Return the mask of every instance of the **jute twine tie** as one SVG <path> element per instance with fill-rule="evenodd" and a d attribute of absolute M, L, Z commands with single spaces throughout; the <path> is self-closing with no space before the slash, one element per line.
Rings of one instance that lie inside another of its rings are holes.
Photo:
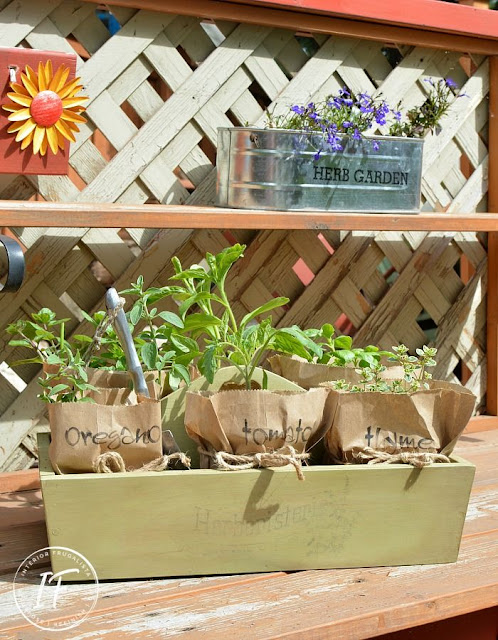
<path fill-rule="evenodd" d="M 209 457 L 213 462 L 213 467 L 219 470 L 228 471 L 232 471 L 256 468 L 284 467 L 290 464 L 295 468 L 298 479 L 304 481 L 305 479 L 302 468 L 302 462 L 307 460 L 311 455 L 308 453 L 298 453 L 291 445 L 287 445 L 277 450 L 270 452 L 264 452 L 249 454 L 241 454 L 237 455 L 222 451 L 209 450 L 209 451 L 199 448 L 199 452 Z"/>
<path fill-rule="evenodd" d="M 442 463 L 450 463 L 450 459 L 445 455 L 439 453 L 402 451 L 391 453 L 376 450 L 366 446 L 364 450 L 354 454 L 354 458 L 364 461 L 368 461 L 367 464 L 372 465 L 383 463 L 392 464 L 402 463 L 403 464 L 409 464 L 417 468 L 421 468 L 430 464 L 439 462 Z"/>
<path fill-rule="evenodd" d="M 97 457 L 93 465 L 93 471 L 96 473 L 106 473 L 127 472 L 123 457 L 117 452 L 105 452 Z M 176 461 L 180 461 L 186 468 L 190 468 L 190 458 L 180 451 L 175 453 L 161 456 L 157 458 L 137 469 L 129 470 L 132 472 L 156 471 L 158 472 L 166 470 L 170 464 Z"/>

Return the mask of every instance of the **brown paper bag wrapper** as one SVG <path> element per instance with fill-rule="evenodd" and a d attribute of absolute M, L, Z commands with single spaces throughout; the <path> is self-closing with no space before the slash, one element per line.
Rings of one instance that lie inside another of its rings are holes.
<path fill-rule="evenodd" d="M 306 389 L 318 387 L 325 382 L 345 379 L 345 381 L 353 384 L 360 381 L 360 376 L 356 372 L 354 367 L 338 367 L 315 363 L 311 363 L 297 356 L 287 357 L 289 356 L 275 355 L 268 359 L 273 372 L 293 382 Z M 388 366 L 385 371 L 381 374 L 381 378 L 386 380 L 404 378 L 404 373 L 403 368 L 397 365 L 395 366 Z"/>
<path fill-rule="evenodd" d="M 326 411 L 331 416 L 332 426 L 325 437 L 325 445 L 332 462 L 362 462 L 362 456 L 357 455 L 366 449 L 393 454 L 404 452 L 451 454 L 458 439 L 471 417 L 476 401 L 475 395 L 461 385 L 440 381 L 431 381 L 429 389 L 407 394 L 372 392 L 358 393 L 330 390 Z"/>
<path fill-rule="evenodd" d="M 130 402 L 136 404 L 137 400 L 136 395 L 132 392 L 133 388 L 132 379 L 128 371 L 106 370 L 88 367 L 85 367 L 88 377 L 88 382 L 99 389 L 129 389 Z M 151 371 L 145 371 L 144 375 L 151 399 L 160 399 L 164 375 L 163 372 Z M 43 371 L 47 373 L 52 373 L 57 372 L 58 366 L 43 364 Z M 87 394 L 97 400 L 94 391 Z M 54 381 L 54 385 L 65 381 L 61 378 L 60 380 Z"/>
<path fill-rule="evenodd" d="M 127 470 L 136 469 L 162 456 L 161 410 L 159 400 L 145 400 L 134 406 L 85 403 L 57 403 L 49 404 L 48 408 L 51 431 L 51 442 L 49 448 L 49 458 L 56 473 L 80 473 L 93 472 L 95 463 L 99 455 L 108 452 L 116 452 L 121 455 Z M 130 390 L 111 390 L 116 392 Z"/>
<path fill-rule="evenodd" d="M 309 391 L 232 390 L 217 392 L 187 392 L 186 401 L 185 424 L 188 435 L 200 445 L 201 449 L 240 455 L 275 451 L 289 445 L 298 453 L 302 453 L 321 437 L 328 427 L 324 410 L 328 393 L 328 389 L 313 389 Z M 205 457 L 201 456 L 201 466 L 209 466 Z"/>

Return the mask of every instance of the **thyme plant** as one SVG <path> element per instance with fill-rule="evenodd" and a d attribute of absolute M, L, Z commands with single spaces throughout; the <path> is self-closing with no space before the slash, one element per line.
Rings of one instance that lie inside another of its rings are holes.
<path fill-rule="evenodd" d="M 429 388 L 429 382 L 432 378 L 432 374 L 427 369 L 436 366 L 436 359 L 437 349 L 424 345 L 422 349 L 416 348 L 416 356 L 409 355 L 407 347 L 403 344 L 393 348 L 393 353 L 389 359 L 402 367 L 404 372 L 403 379 L 385 380 L 380 376 L 387 368 L 379 362 L 367 367 L 356 369 L 361 378 L 358 383 L 354 384 L 341 380 L 331 382 L 331 386 L 336 390 L 347 391 L 354 393 L 363 392 L 374 392 L 404 394 L 410 393 Z"/>

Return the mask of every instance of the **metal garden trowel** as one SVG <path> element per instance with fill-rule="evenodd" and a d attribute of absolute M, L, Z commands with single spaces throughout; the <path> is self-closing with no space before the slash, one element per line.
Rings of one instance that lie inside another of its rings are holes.
<path fill-rule="evenodd" d="M 122 305 L 121 300 L 115 288 L 109 288 L 105 295 L 105 302 L 108 313 L 112 320 L 117 335 L 126 357 L 127 367 L 133 382 L 134 389 L 137 395 L 150 399 L 150 395 L 145 378 Z M 162 433 L 163 452 L 168 455 L 181 452 L 171 431 L 167 430 Z M 187 468 L 179 462 L 175 462 L 176 468 Z"/>

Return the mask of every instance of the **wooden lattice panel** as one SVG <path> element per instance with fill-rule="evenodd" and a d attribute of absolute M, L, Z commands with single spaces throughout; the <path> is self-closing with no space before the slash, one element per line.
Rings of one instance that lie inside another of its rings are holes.
<path fill-rule="evenodd" d="M 296 33 L 292 31 L 114 7 L 113 12 L 122 27 L 113 37 L 97 16 L 95 5 L 70 0 L 0 1 L 0 31 L 3 45 L 75 52 L 79 55 L 78 71 L 89 97 L 88 118 L 72 148 L 69 176 L 0 176 L 0 199 L 42 199 L 54 201 L 211 204 L 214 200 L 217 127 L 239 124 L 264 124 L 266 107 L 278 115 L 295 102 L 322 99 L 343 86 L 382 95 L 394 106 L 401 100 L 405 109 L 422 103 L 429 88 L 425 78 L 452 77 L 468 96 L 454 101 L 438 136 L 429 137 L 424 144 L 423 209 L 453 212 L 486 210 L 487 174 L 488 60 L 482 57 L 342 38 Z M 276 294 L 290 297 L 288 308 L 275 316 L 281 324 L 297 323 L 307 327 L 329 321 L 354 333 L 358 345 L 374 342 L 386 348 L 401 341 L 414 348 L 432 338 L 440 351 L 437 376 L 450 380 L 461 379 L 485 404 L 485 324 L 486 260 L 485 239 L 473 233 L 368 233 L 281 231 L 223 233 L 215 230 L 156 231 L 149 229 L 47 229 L 40 227 L 13 230 L 27 248 L 28 277 L 21 290 L 0 307 L 0 363 L 26 356 L 22 349 L 8 348 L 3 330 L 6 324 L 46 305 L 70 320 L 71 331 L 88 332 L 80 312 L 101 308 L 106 283 L 123 288 L 142 273 L 148 284 L 164 284 L 171 273 L 169 258 L 176 253 L 188 265 L 238 239 L 249 244 L 245 259 L 236 268 L 230 287 L 240 314 Z M 26 366 L 17 370 L 17 381 L 0 365 L 0 470 L 30 466 L 36 455 L 33 433 L 46 424 L 36 399 L 38 367 Z"/>

